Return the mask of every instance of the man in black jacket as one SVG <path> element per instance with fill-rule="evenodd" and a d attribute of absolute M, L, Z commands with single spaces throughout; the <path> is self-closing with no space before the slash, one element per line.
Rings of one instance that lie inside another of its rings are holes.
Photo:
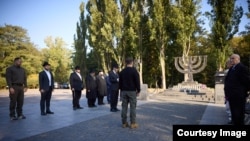
<path fill-rule="evenodd" d="M 80 99 L 82 94 L 83 86 L 83 82 L 82 77 L 80 73 L 80 67 L 78 66 L 75 67 L 75 72 L 71 73 L 69 80 L 70 78 L 70 84 L 72 92 L 72 96 L 73 100 L 72 99 L 73 106 L 73 110 L 79 109 L 83 109 L 83 107 L 81 107 L 79 101 L 80 103 Z"/>
<path fill-rule="evenodd" d="M 98 107 L 95 105 L 97 94 L 97 85 L 96 81 L 95 70 L 93 69 L 91 69 L 85 79 L 86 89 L 86 96 L 89 109 L 90 108 Z"/>
<path fill-rule="evenodd" d="M 126 61 L 126 68 L 125 68 L 120 72 L 119 77 L 119 87 L 121 91 L 122 101 L 122 111 L 121 113 L 123 128 L 128 127 L 127 116 L 128 104 L 130 104 L 130 121 L 131 123 L 130 128 L 137 128 L 138 126 L 138 124 L 136 122 L 136 110 L 137 98 L 136 98 L 139 94 L 141 89 L 140 88 L 140 82 L 139 75 L 137 71 L 133 66 L 133 60 L 132 58 L 128 58 L 124 61 Z"/>
<path fill-rule="evenodd" d="M 226 97 L 228 98 L 231 112 L 232 120 L 232 124 L 235 125 L 244 125 L 245 111 L 245 107 L 247 92 L 249 89 L 248 85 L 249 85 L 250 82 L 249 77 L 249 73 L 246 67 L 241 63 L 240 62 L 240 57 L 238 54 L 235 54 L 231 55 L 230 59 L 232 67 L 229 70 L 226 76 L 225 81 L 225 85 L 224 89 Z"/>
<path fill-rule="evenodd" d="M 21 66 L 22 62 L 21 58 L 18 57 L 14 59 L 14 65 L 11 66 L 6 69 L 6 79 L 9 90 L 10 104 L 10 109 L 9 107 L 10 113 L 10 118 L 11 120 L 24 119 L 26 118 L 23 114 L 22 110 L 24 98 L 24 92 L 28 91 L 27 90 L 27 78 L 25 70 Z M 16 117 L 16 113 L 17 115 L 19 117 Z"/>

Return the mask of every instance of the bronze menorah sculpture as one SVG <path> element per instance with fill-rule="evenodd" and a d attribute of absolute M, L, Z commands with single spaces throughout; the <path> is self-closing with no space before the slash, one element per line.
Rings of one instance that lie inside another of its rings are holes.
<path fill-rule="evenodd" d="M 180 57 L 175 57 L 175 66 L 178 71 L 184 74 L 184 82 L 187 83 L 194 82 L 193 78 L 193 74 L 199 73 L 200 72 L 205 69 L 205 68 L 207 64 L 207 56 L 184 56 Z"/>

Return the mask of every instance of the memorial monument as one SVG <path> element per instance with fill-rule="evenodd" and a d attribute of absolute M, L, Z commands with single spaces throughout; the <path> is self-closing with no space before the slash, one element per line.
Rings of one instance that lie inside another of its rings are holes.
<path fill-rule="evenodd" d="M 180 89 L 178 90 L 184 89 L 195 90 L 199 90 L 201 86 L 200 86 L 198 82 L 193 80 L 193 74 L 195 74 L 199 73 L 204 70 L 207 64 L 207 57 L 206 55 L 204 56 L 189 56 L 175 57 L 175 66 L 176 68 L 179 72 L 184 74 L 184 80 L 183 82 L 178 84 L 178 85 L 173 88 L 176 89 Z"/>

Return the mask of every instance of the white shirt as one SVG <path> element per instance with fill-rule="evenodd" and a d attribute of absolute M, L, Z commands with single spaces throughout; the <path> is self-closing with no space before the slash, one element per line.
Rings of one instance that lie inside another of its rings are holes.
<path fill-rule="evenodd" d="M 49 81 L 49 86 L 51 86 L 51 75 L 49 71 L 48 70 L 44 70 L 46 73 L 48 77 Z"/>
<path fill-rule="evenodd" d="M 76 73 L 80 78 L 82 81 L 82 78 L 80 74 L 81 73 L 76 72 Z"/>

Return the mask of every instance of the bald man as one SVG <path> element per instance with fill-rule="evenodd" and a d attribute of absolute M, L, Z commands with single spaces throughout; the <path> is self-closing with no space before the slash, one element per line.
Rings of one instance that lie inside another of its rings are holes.
<path fill-rule="evenodd" d="M 249 89 L 250 80 L 249 77 L 249 73 L 246 66 L 243 65 L 240 61 L 240 57 L 238 54 L 234 54 L 230 56 L 230 61 L 232 66 L 229 70 L 226 76 L 225 80 L 225 84 L 224 89 L 226 97 L 228 98 L 231 112 L 232 120 L 232 124 L 235 125 L 244 125 L 245 111 L 245 107 L 247 92 Z"/>

